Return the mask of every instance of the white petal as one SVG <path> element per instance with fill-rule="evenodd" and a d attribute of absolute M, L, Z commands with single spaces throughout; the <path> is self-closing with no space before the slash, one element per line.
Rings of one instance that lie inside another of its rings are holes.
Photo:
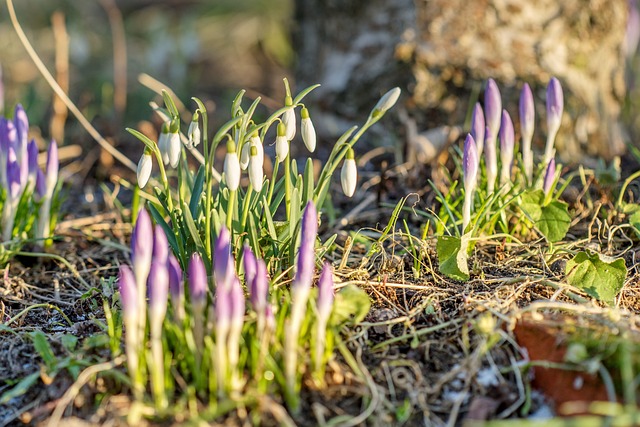
<path fill-rule="evenodd" d="M 310 118 L 305 118 L 301 120 L 301 133 L 303 141 L 310 152 L 314 152 L 316 147 L 316 134 L 314 126 Z"/>
<path fill-rule="evenodd" d="M 286 127 L 286 137 L 288 141 L 292 141 L 295 135 L 296 131 L 296 121 L 295 112 L 293 108 L 292 108 L 283 113 L 282 120 Z"/>
<path fill-rule="evenodd" d="M 147 154 L 143 154 L 140 159 L 138 164 L 137 171 L 137 177 L 138 185 L 141 189 L 145 187 L 150 177 L 152 170 L 152 159 L 151 155 Z"/>
<path fill-rule="evenodd" d="M 276 147 L 275 147 L 277 159 L 279 163 L 285 160 L 288 154 L 289 150 L 289 144 L 286 138 L 287 137 L 277 137 L 275 143 Z"/>
<path fill-rule="evenodd" d="M 171 133 L 170 138 L 168 144 L 168 153 L 170 166 L 173 168 L 177 168 L 180 158 L 181 150 L 181 146 L 180 135 L 177 133 Z"/>
<path fill-rule="evenodd" d="M 357 181 L 357 169 L 356 164 L 354 159 L 345 159 L 341 172 L 341 181 L 342 187 L 344 194 L 348 197 L 352 197 L 355 192 Z"/>
<path fill-rule="evenodd" d="M 240 166 L 242 170 L 246 170 L 249 164 L 250 160 L 250 145 L 249 143 L 245 143 L 241 151 L 240 160 Z"/>
<path fill-rule="evenodd" d="M 378 102 L 374 109 L 384 113 L 385 112 L 394 106 L 397 101 L 399 97 L 401 92 L 400 88 L 395 87 L 383 95 Z"/>
<path fill-rule="evenodd" d="M 261 191 L 263 184 L 263 180 L 264 174 L 262 160 L 259 155 L 251 156 L 249 167 L 249 177 L 252 188 L 257 192 Z"/>
<path fill-rule="evenodd" d="M 225 181 L 229 190 L 234 191 L 238 189 L 240 181 L 241 170 L 237 153 L 227 153 L 224 163 L 224 167 Z"/>

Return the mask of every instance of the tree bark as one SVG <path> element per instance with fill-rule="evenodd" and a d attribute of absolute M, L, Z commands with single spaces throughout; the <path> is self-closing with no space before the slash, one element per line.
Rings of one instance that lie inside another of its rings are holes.
<path fill-rule="evenodd" d="M 538 152 L 542 149 L 546 132 L 544 100 L 546 84 L 552 76 L 559 77 L 565 92 L 565 113 L 557 145 L 558 153 L 563 161 L 576 161 L 586 154 L 609 159 L 625 151 L 620 115 L 626 89 L 624 80 L 625 60 L 623 48 L 628 11 L 627 0 L 537 0 L 526 2 L 515 0 L 370 0 L 296 0 L 297 31 L 293 34 L 298 56 L 297 76 L 300 86 L 317 82 L 324 86 L 313 96 L 326 116 L 352 119 L 368 112 L 380 94 L 394 86 L 400 86 L 404 93 L 403 104 L 421 132 L 444 125 L 462 126 L 474 101 L 481 100 L 485 80 L 491 77 L 497 81 L 503 95 L 503 104 L 517 123 L 518 95 L 525 81 L 531 86 L 536 100 L 537 124 L 535 136 Z"/>

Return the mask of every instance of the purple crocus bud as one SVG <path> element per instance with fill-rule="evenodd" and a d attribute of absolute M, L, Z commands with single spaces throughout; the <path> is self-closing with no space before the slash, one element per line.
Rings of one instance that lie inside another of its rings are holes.
<path fill-rule="evenodd" d="M 243 290 L 237 277 L 234 277 L 231 283 L 229 294 L 229 301 L 231 306 L 230 319 L 231 324 L 241 329 L 245 312 L 245 298 Z"/>
<path fill-rule="evenodd" d="M 208 289 L 207 272 L 202 259 L 198 253 L 194 253 L 191 257 L 188 269 L 188 275 L 190 296 L 193 303 L 204 304 L 206 297 L 207 287 Z"/>
<path fill-rule="evenodd" d="M 48 150 L 47 156 L 46 171 L 46 181 L 45 179 L 47 193 L 50 198 L 52 196 L 56 186 L 58 178 L 59 165 L 57 144 L 55 140 L 51 140 Z"/>
<path fill-rule="evenodd" d="M 318 226 L 317 219 L 317 213 L 316 208 L 313 202 L 309 201 L 304 210 L 301 222 L 301 235 L 300 246 L 298 254 L 297 267 L 295 278 L 293 284 L 293 290 L 294 294 L 303 289 L 310 289 L 313 278 L 313 274 L 315 266 L 315 251 L 314 249 Z"/>
<path fill-rule="evenodd" d="M 45 181 L 46 179 L 44 174 L 40 168 L 37 168 L 36 175 L 35 187 L 34 192 L 34 198 L 37 203 L 46 195 L 46 185 Z"/>
<path fill-rule="evenodd" d="M 563 109 L 563 92 L 559 79 L 552 77 L 547 87 L 546 100 L 547 128 L 548 133 L 545 151 L 545 162 L 549 162 L 553 156 L 554 152 L 554 141 L 561 124 Z"/>
<path fill-rule="evenodd" d="M 224 286 L 229 287 L 234 274 L 234 262 L 231 253 L 230 234 L 228 230 L 225 226 L 222 226 L 215 244 L 214 253 L 214 275 L 216 282 L 216 287 Z"/>
<path fill-rule="evenodd" d="M 167 238 L 165 233 L 163 229 L 160 225 L 155 225 L 153 239 L 153 261 L 165 264 L 167 263 L 169 252 L 169 246 Z"/>
<path fill-rule="evenodd" d="M 3 123 L 2 131 L 0 134 L 3 140 L 3 146 L 8 150 L 9 146 L 14 146 L 14 149 L 17 145 L 17 134 L 15 125 L 13 121 L 7 119 L 3 119 L 2 123 Z"/>
<path fill-rule="evenodd" d="M 126 318 L 137 318 L 139 313 L 138 310 L 138 296 L 135 278 L 129 266 L 125 265 L 121 265 L 119 271 L 119 282 L 120 297 L 123 313 Z M 127 331 L 128 333 L 132 331 Z"/>
<path fill-rule="evenodd" d="M 14 148 L 10 146 L 8 153 L 7 161 L 6 166 L 6 178 L 9 198 L 14 201 L 18 200 L 20 196 L 21 186 L 21 166 L 18 161 Z"/>
<path fill-rule="evenodd" d="M 267 305 L 268 291 L 268 276 L 265 262 L 262 260 L 257 260 L 256 265 L 256 273 L 249 287 L 250 299 L 254 308 L 260 315 L 264 314 Z"/>
<path fill-rule="evenodd" d="M 38 148 L 36 142 L 32 139 L 29 143 L 27 147 L 28 163 L 28 176 L 27 181 L 30 188 L 34 186 L 37 178 L 38 164 Z"/>
<path fill-rule="evenodd" d="M 182 323 L 185 315 L 184 310 L 184 291 L 183 274 L 179 263 L 173 253 L 170 253 L 168 259 L 167 265 L 169 277 L 169 293 L 171 298 L 174 318 L 178 325 Z"/>
<path fill-rule="evenodd" d="M 141 208 L 138 214 L 135 226 L 132 233 L 131 242 L 131 260 L 138 285 L 146 283 L 147 278 L 151 266 L 153 246 L 150 238 L 153 232 L 153 226 L 149 215 L 145 208 Z"/>
<path fill-rule="evenodd" d="M 491 130 L 491 134 L 495 138 L 498 132 L 500 126 L 502 106 L 501 95 L 497 85 L 493 79 L 488 79 L 484 95 L 484 109 L 486 126 Z"/>
<path fill-rule="evenodd" d="M 256 267 L 257 259 L 253 252 L 248 245 L 245 244 L 243 254 L 244 255 L 243 262 L 244 269 L 245 275 L 245 283 L 247 284 L 248 288 L 253 281 L 256 273 Z"/>
<path fill-rule="evenodd" d="M 545 174 L 543 184 L 543 191 L 547 197 L 553 190 L 553 185 L 555 181 L 556 167 L 555 160 L 553 157 L 549 162 Z"/>
<path fill-rule="evenodd" d="M 227 286 L 216 286 L 215 305 L 216 326 L 219 331 L 228 331 L 228 329 L 232 313 L 231 301 L 232 283 Z M 233 282 L 233 277 L 230 281 Z"/>
<path fill-rule="evenodd" d="M 485 123 L 484 114 L 480 103 L 476 103 L 472 113 L 471 124 L 471 130 L 470 134 L 476 142 L 478 158 L 482 156 L 484 146 L 485 130 Z"/>
<path fill-rule="evenodd" d="M 14 115 L 14 123 L 16 131 L 18 147 L 22 147 L 26 150 L 28 135 L 29 124 L 27 115 L 24 109 L 21 104 L 17 104 L 15 108 Z M 22 148 L 19 149 L 22 150 Z"/>
<path fill-rule="evenodd" d="M 525 173 L 528 182 L 531 183 L 533 174 L 533 153 L 531 147 L 531 143 L 533 136 L 535 124 L 535 106 L 531 89 L 527 83 L 525 83 L 522 89 L 519 102 L 520 131 L 522 138 L 522 147 L 523 161 Z"/>
<path fill-rule="evenodd" d="M 160 323 L 165 316 L 166 312 L 168 298 L 169 276 L 166 262 L 160 262 L 154 259 L 151 266 L 147 284 L 149 291 L 149 305 L 151 324 Z"/>
<path fill-rule="evenodd" d="M 493 193 L 495 187 L 495 183 L 497 175 L 497 165 L 496 142 L 496 136 L 492 132 L 488 125 L 485 129 L 485 159 L 487 179 L 487 189 L 489 195 Z"/>
<path fill-rule="evenodd" d="M 514 129 L 510 114 L 505 110 L 503 110 L 502 117 L 501 126 L 499 134 L 500 138 L 501 173 L 501 177 L 500 181 L 502 186 L 509 186 L 511 182 L 511 170 L 513 161 L 515 140 Z"/>
<path fill-rule="evenodd" d="M 327 263 L 325 263 L 321 272 L 318 284 L 318 294 L 317 303 L 318 317 L 324 319 L 328 319 L 332 309 L 334 297 L 333 280 L 333 275 L 331 266 Z"/>
<path fill-rule="evenodd" d="M 473 194 L 478 180 L 477 176 L 479 167 L 479 159 L 477 151 L 477 146 L 472 136 L 469 133 L 465 139 L 463 155 L 463 170 L 465 194 L 463 209 L 463 232 L 466 228 L 470 221 L 471 213 L 471 207 L 473 199 Z"/>

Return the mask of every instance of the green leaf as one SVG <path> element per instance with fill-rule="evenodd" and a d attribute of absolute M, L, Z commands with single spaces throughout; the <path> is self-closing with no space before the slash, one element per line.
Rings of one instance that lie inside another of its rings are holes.
<path fill-rule="evenodd" d="M 521 196 L 520 207 L 528 218 L 533 222 L 536 229 L 550 242 L 556 242 L 562 240 L 566 235 L 569 229 L 571 218 L 568 212 L 568 205 L 562 201 L 554 200 L 545 205 L 545 193 L 541 190 L 523 192 Z"/>
<path fill-rule="evenodd" d="M 336 294 L 329 324 L 333 326 L 338 326 L 346 323 L 357 324 L 363 321 L 370 309 L 371 304 L 368 296 L 364 290 L 355 285 L 349 284 L 344 287 Z"/>
<path fill-rule="evenodd" d="M 461 237 L 447 236 L 440 236 L 438 237 L 436 246 L 439 264 L 439 271 L 450 278 L 461 281 L 465 281 L 469 279 L 469 271 L 467 263 L 468 259 L 467 251 L 469 243 L 469 234 L 466 234 Z"/>
<path fill-rule="evenodd" d="M 69 351 L 74 351 L 77 345 L 78 339 L 76 336 L 69 334 L 65 334 L 61 336 L 61 342 L 64 347 Z"/>
<path fill-rule="evenodd" d="M 168 241 L 175 255 L 177 255 L 181 253 L 176 237 L 173 231 L 165 221 L 163 217 L 155 206 L 151 203 L 149 203 L 148 206 L 151 214 L 156 224 L 160 225 L 165 233 Z"/>
<path fill-rule="evenodd" d="M 22 395 L 26 393 L 38 380 L 41 372 L 37 371 L 25 377 L 15 386 L 11 389 L 4 393 L 0 398 L 0 404 L 4 404 L 8 403 L 12 399 Z"/>
<path fill-rule="evenodd" d="M 56 366 L 57 360 L 53 352 L 45 335 L 42 331 L 37 330 L 31 333 L 31 337 L 33 341 L 34 347 L 40 356 L 43 360 L 49 372 Z"/>
<path fill-rule="evenodd" d="M 629 216 L 629 223 L 635 230 L 636 234 L 640 237 L 640 209 Z"/>
<path fill-rule="evenodd" d="M 193 218 L 197 218 L 198 208 L 202 193 L 203 189 L 205 173 L 204 165 L 199 168 L 196 176 L 190 198 L 189 209 Z"/>
<path fill-rule="evenodd" d="M 172 118 L 179 117 L 179 113 L 177 108 L 171 96 L 167 90 L 163 89 L 162 91 L 162 95 L 164 103 L 166 107 Z"/>
<path fill-rule="evenodd" d="M 595 298 L 608 304 L 612 304 L 615 297 L 622 288 L 626 279 L 627 271 L 624 259 L 620 258 L 616 259 L 612 259 L 596 253 L 592 254 L 585 252 L 580 252 L 572 259 L 567 262 L 566 269 L 566 277 L 567 283 L 578 288 L 583 290 L 588 294 Z"/>

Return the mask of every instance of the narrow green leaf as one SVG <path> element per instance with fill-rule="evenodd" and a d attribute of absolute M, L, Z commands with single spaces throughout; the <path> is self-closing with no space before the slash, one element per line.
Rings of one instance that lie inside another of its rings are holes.
<path fill-rule="evenodd" d="M 40 372 L 35 372 L 25 377 L 15 386 L 11 389 L 4 393 L 0 398 L 0 404 L 7 404 L 11 400 L 24 394 L 37 382 L 40 376 Z"/>
<path fill-rule="evenodd" d="M 304 173 L 304 180 L 302 202 L 304 206 L 311 200 L 313 196 L 314 186 L 314 175 L 313 162 L 311 158 L 307 158 Z"/>
<path fill-rule="evenodd" d="M 183 208 L 183 213 L 184 223 L 186 224 L 189 231 L 190 235 L 194 242 L 197 250 L 201 254 L 205 254 L 205 250 L 200 234 L 189 209 L 185 201 Z M 207 256 L 202 258 L 207 259 Z"/>
<path fill-rule="evenodd" d="M 49 372 L 56 366 L 57 360 L 45 335 L 42 331 L 38 330 L 31 333 L 31 337 L 35 348 L 38 353 L 43 360 Z"/>
<path fill-rule="evenodd" d="M 596 253 L 590 254 L 586 252 L 579 252 L 575 257 L 567 262 L 565 271 L 567 283 L 578 288 L 583 290 L 588 294 L 597 299 L 608 304 L 613 304 L 616 296 L 623 286 L 627 275 L 627 270 L 624 259 L 620 258 L 616 259 L 612 259 Z"/>
<path fill-rule="evenodd" d="M 205 174 L 204 164 L 199 169 L 195 180 L 190 198 L 189 209 L 193 218 L 198 218 L 198 208 L 203 189 Z"/>
<path fill-rule="evenodd" d="M 175 235 L 173 231 L 165 221 L 163 217 L 153 203 L 149 203 L 148 206 L 151 214 L 156 224 L 160 225 L 165 233 L 169 243 L 174 253 L 177 257 L 182 252 L 179 246 Z"/>
<path fill-rule="evenodd" d="M 321 84 L 315 84 L 302 90 L 293 100 L 293 104 L 295 105 L 299 103 L 305 96 L 315 89 L 321 86 L 319 85 Z"/>
<path fill-rule="evenodd" d="M 168 91 L 167 91 L 163 89 L 162 91 L 162 95 L 164 102 L 165 105 L 172 118 L 179 117 L 179 112 L 173 100 Z"/>

